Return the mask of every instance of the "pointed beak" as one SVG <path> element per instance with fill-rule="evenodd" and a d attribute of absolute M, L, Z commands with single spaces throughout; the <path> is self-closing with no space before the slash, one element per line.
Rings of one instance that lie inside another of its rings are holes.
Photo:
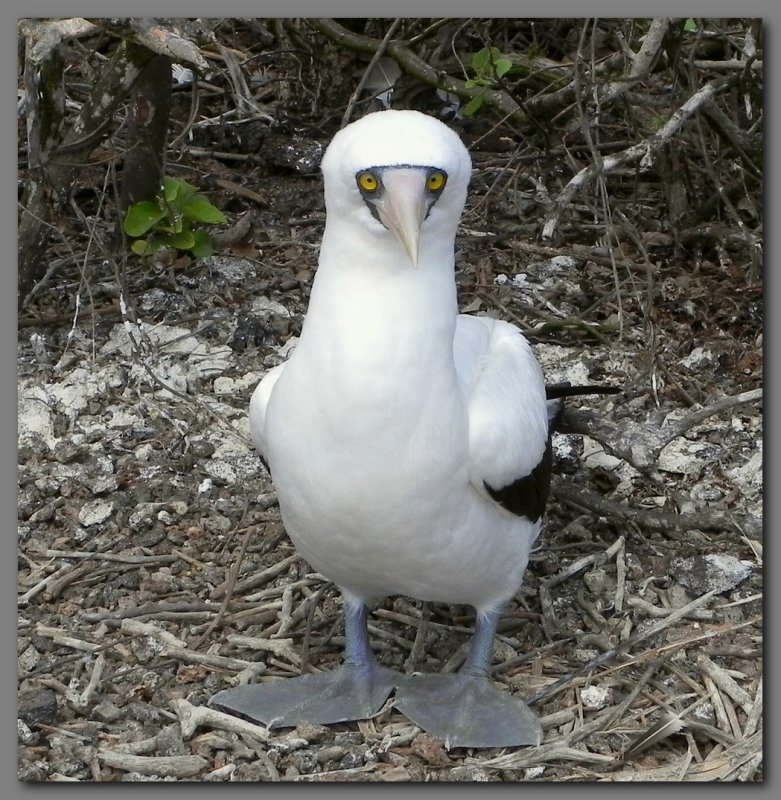
<path fill-rule="evenodd" d="M 421 225 L 426 216 L 429 206 L 426 185 L 427 174 L 424 169 L 400 168 L 387 169 L 383 175 L 384 193 L 376 205 L 381 221 L 398 239 L 409 256 L 413 266 L 417 269 Z"/>

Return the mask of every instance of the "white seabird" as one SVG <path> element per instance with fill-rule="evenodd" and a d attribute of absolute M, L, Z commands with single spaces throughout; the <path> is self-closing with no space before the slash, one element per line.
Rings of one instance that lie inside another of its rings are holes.
<path fill-rule="evenodd" d="M 286 530 L 303 558 L 341 589 L 345 606 L 345 662 L 337 671 L 224 690 L 209 701 L 216 707 L 272 725 L 333 722 L 365 718 L 376 712 L 395 689 L 395 705 L 414 722 L 452 746 L 491 747 L 540 743 L 543 734 L 536 716 L 522 701 L 494 687 L 490 679 L 492 644 L 502 607 L 519 590 L 548 496 L 551 464 L 548 405 L 542 371 L 526 339 L 515 326 L 493 318 L 458 315 L 454 274 L 454 241 L 471 173 L 471 158 L 459 137 L 442 122 L 416 111 L 380 111 L 349 125 L 335 135 L 322 161 L 327 217 L 318 267 L 300 339 L 288 361 L 268 372 L 253 394 L 250 407 L 251 435 L 271 472 Z M 476 611 L 475 635 L 464 667 L 456 674 L 405 676 L 375 664 L 366 627 L 370 605 L 378 598 L 398 594 L 423 600 L 472 605 Z"/>

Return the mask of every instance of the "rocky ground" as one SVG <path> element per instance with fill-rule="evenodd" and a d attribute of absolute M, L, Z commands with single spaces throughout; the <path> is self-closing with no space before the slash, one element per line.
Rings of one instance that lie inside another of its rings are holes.
<path fill-rule="evenodd" d="M 316 161 L 328 136 L 313 135 L 288 152 L 268 147 L 247 162 L 198 157 L 182 170 L 217 177 L 211 196 L 240 232 L 198 263 L 172 254 L 116 265 L 91 251 L 48 280 L 19 318 L 19 537 L 18 578 L 19 778 L 24 781 L 537 781 L 760 780 L 762 776 L 762 289 L 754 255 L 732 231 L 687 245 L 668 234 L 659 186 L 631 184 L 612 198 L 631 218 L 642 201 L 644 226 L 611 250 L 598 240 L 587 208 L 576 206 L 555 243 L 540 244 L 538 223 L 560 185 L 555 154 L 516 163 L 510 176 L 500 140 L 475 148 L 473 188 L 457 244 L 457 273 L 462 309 L 515 321 L 530 335 L 549 380 L 610 383 L 622 388 L 620 396 L 576 399 L 556 442 L 554 497 L 523 587 L 503 617 L 494 657 L 495 679 L 508 691 L 527 699 L 541 716 L 546 738 L 540 748 L 450 751 L 389 706 L 366 722 L 269 731 L 205 708 L 212 693 L 241 681 L 267 680 L 337 665 L 342 641 L 339 592 L 297 556 L 281 525 L 272 484 L 248 440 L 247 405 L 256 382 L 295 347 L 312 281 L 324 216 Z M 459 665 L 473 620 L 471 610 L 396 597 L 383 600 L 371 619 L 372 643 L 382 663 L 404 671 L 451 671 Z"/>

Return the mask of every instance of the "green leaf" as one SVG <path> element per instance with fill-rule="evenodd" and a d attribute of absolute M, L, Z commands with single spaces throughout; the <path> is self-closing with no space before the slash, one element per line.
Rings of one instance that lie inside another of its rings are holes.
<path fill-rule="evenodd" d="M 149 241 L 142 239 L 138 239 L 131 243 L 131 250 L 138 255 L 145 256 L 153 254 L 160 247 Z"/>
<path fill-rule="evenodd" d="M 166 212 L 155 202 L 151 201 L 143 201 L 134 204 L 128 208 L 124 222 L 124 230 L 129 236 L 136 237 L 142 236 L 166 216 Z"/>
<path fill-rule="evenodd" d="M 472 68 L 477 72 L 485 71 L 488 67 L 491 61 L 491 55 L 488 48 L 483 48 L 472 56 Z"/>
<path fill-rule="evenodd" d="M 166 245 L 179 250 L 190 250 L 195 243 L 195 238 L 193 232 L 189 230 L 184 230 L 178 233 L 165 236 L 163 240 Z"/>
<path fill-rule="evenodd" d="M 473 98 L 464 108 L 462 113 L 466 116 L 472 116 L 479 110 L 483 103 L 483 96 L 478 96 Z"/>
<path fill-rule="evenodd" d="M 684 25 L 684 32 L 696 32 L 698 29 L 698 25 L 695 19 L 691 18 L 687 18 Z"/>
<path fill-rule="evenodd" d="M 184 181 L 165 176 L 163 186 L 163 196 L 166 202 L 173 203 L 180 201 L 192 195 L 197 191 L 196 187 Z"/>
<path fill-rule="evenodd" d="M 181 211 L 186 219 L 199 222 L 215 224 L 228 222 L 226 216 L 218 209 L 206 198 L 201 195 L 196 195 L 186 199 L 180 206 Z"/>
<path fill-rule="evenodd" d="M 196 231 L 194 234 L 194 243 L 190 250 L 195 258 L 204 258 L 212 255 L 213 249 L 209 235 L 204 231 Z"/>
<path fill-rule="evenodd" d="M 501 77 L 507 73 L 512 67 L 512 61 L 511 61 L 505 57 L 499 57 L 494 63 L 494 68 L 497 76 Z"/>

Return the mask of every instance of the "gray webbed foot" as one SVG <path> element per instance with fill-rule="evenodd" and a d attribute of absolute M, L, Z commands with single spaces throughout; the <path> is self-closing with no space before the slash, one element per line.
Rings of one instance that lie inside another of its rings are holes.
<path fill-rule="evenodd" d="M 304 722 L 323 724 L 365 719 L 377 713 L 404 676 L 391 670 L 374 665 L 352 666 L 345 665 L 334 671 L 284 679 L 270 683 L 251 684 L 223 690 L 210 698 L 209 705 L 219 710 L 256 722 L 261 722 L 271 727 L 295 726 Z"/>
<path fill-rule="evenodd" d="M 397 690 L 395 706 L 413 722 L 444 741 L 447 747 L 476 747 L 481 748 L 540 744 L 543 738 L 541 725 L 535 713 L 524 703 L 508 693 L 495 688 L 488 677 L 461 672 L 454 674 L 432 675 L 418 675 L 410 678 Z"/>

